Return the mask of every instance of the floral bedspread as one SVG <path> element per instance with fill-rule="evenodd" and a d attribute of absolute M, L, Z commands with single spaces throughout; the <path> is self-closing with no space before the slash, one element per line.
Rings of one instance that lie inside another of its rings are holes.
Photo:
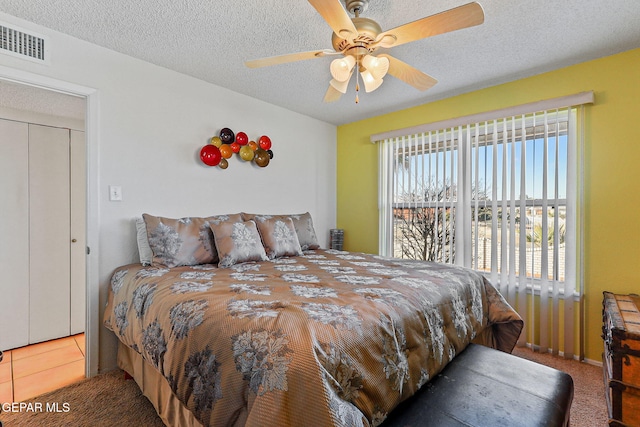
<path fill-rule="evenodd" d="M 145 267 L 138 264 L 123 266 L 113 273 L 104 323 L 125 344 L 139 353 L 164 376 L 175 394 L 203 425 L 294 426 L 379 426 L 391 410 L 437 374 L 466 345 L 484 331 L 495 338 L 492 342 L 506 352 L 514 347 L 523 322 L 484 276 L 467 269 L 432 263 L 410 261 L 332 250 L 306 251 L 304 256 L 218 268 L 213 265 L 167 268 Z"/>

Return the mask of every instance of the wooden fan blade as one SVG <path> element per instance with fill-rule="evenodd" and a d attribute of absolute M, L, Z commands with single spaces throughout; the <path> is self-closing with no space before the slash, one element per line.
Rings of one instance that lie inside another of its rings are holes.
<path fill-rule="evenodd" d="M 324 101 L 328 103 L 338 101 L 342 95 L 342 93 L 334 88 L 330 83 L 329 86 L 325 94 Z"/>
<path fill-rule="evenodd" d="M 350 40 L 357 36 L 358 32 L 350 17 L 340 1 L 341 0 L 308 0 L 309 2 L 325 20 L 334 32 L 334 33 L 342 38 Z"/>
<path fill-rule="evenodd" d="M 476 1 L 468 4 L 455 8 L 411 22 L 379 34 L 374 45 L 387 48 L 448 32 L 478 25 L 484 23 L 484 13 L 482 8 Z"/>
<path fill-rule="evenodd" d="M 391 56 L 386 54 L 381 54 L 377 57 L 385 57 L 389 59 L 389 67 L 388 74 L 389 74 L 422 91 L 429 89 L 437 83 L 436 79 L 411 66 L 410 65 Z"/>
<path fill-rule="evenodd" d="M 328 55 L 340 54 L 342 52 L 338 52 L 331 50 L 322 50 L 302 52 L 258 59 L 245 62 L 245 65 L 250 68 L 256 68 L 280 64 L 322 57 Z"/>

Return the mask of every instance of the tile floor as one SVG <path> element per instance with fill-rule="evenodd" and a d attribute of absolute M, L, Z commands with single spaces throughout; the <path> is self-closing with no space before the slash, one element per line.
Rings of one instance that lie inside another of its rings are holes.
<path fill-rule="evenodd" d="M 3 359 L 0 363 L 0 403 L 20 402 L 47 392 L 55 390 L 85 378 L 85 340 L 84 333 L 72 336 L 31 345 L 11 350 L 5 351 Z"/>

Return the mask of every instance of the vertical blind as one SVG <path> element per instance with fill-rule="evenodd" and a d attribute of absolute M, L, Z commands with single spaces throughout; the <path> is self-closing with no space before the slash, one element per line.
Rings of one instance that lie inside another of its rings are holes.
<path fill-rule="evenodd" d="M 477 116 L 464 118 L 439 128 L 437 123 L 404 135 L 392 135 L 375 141 L 380 142 L 379 173 L 380 251 L 383 255 L 458 264 L 483 272 L 525 320 L 525 329 L 521 335 L 519 345 L 529 344 L 543 352 L 564 353 L 565 357 L 582 356 L 582 344 L 577 352 L 574 338 L 581 335 L 581 320 L 575 322 L 574 306 L 582 307 L 581 247 L 578 240 L 581 182 L 580 175 L 582 134 L 578 125 L 584 123 L 584 108 L 563 98 L 552 108 L 525 111 L 540 105 L 524 106 L 515 114 L 501 116 L 496 111 L 479 121 Z M 593 93 L 589 94 L 570 101 L 593 102 Z"/>

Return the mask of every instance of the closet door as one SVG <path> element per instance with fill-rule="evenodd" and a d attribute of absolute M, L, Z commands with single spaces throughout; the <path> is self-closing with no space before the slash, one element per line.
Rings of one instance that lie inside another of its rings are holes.
<path fill-rule="evenodd" d="M 29 301 L 30 323 L 30 344 L 70 335 L 70 190 L 70 171 L 69 130 L 29 124 L 29 156 L 30 230 L 29 240 L 30 254 L 30 296 Z"/>
<path fill-rule="evenodd" d="M 71 229 L 71 285 L 71 311 L 70 315 L 71 329 L 71 334 L 77 334 L 85 331 L 86 319 L 86 201 L 86 153 L 85 132 L 71 130 L 70 144 L 71 166 L 71 219 L 70 223 Z"/>
<path fill-rule="evenodd" d="M 28 163 L 29 159 L 28 146 L 28 124 L 0 119 L 0 320 L 0 351 L 27 345 L 29 341 L 29 212 Z"/>

